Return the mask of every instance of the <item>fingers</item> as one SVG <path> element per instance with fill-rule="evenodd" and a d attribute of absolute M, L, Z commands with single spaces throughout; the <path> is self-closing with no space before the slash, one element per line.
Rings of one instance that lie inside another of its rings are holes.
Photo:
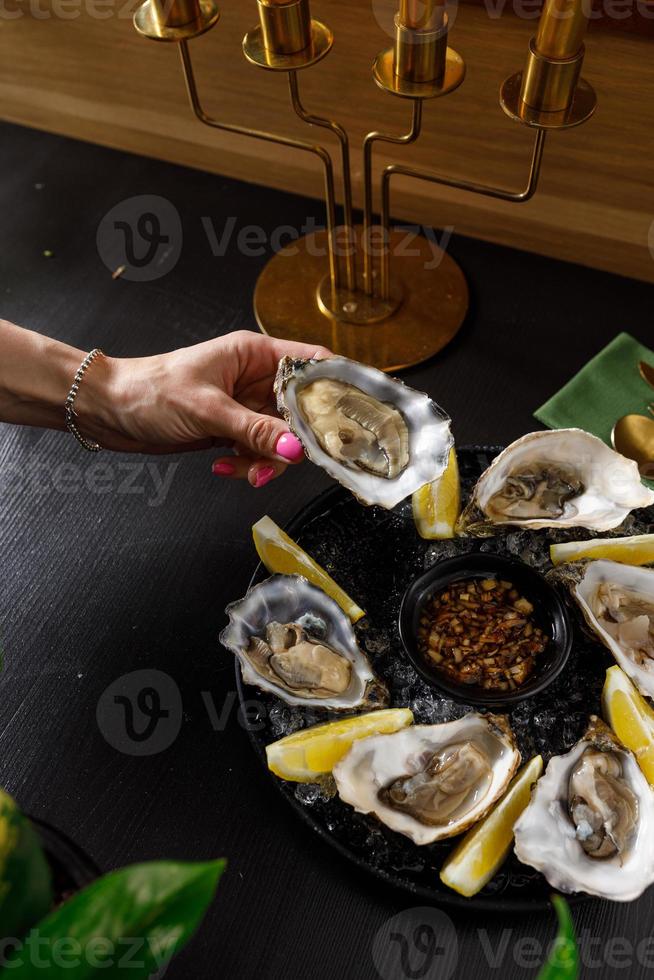
<path fill-rule="evenodd" d="M 266 485 L 286 471 L 286 464 L 265 459 L 256 459 L 243 455 L 217 458 L 213 463 L 212 470 L 215 476 L 232 479 L 246 479 L 252 487 L 259 489 Z"/>
<path fill-rule="evenodd" d="M 329 349 L 318 344 L 310 344 L 287 341 L 248 331 L 238 331 L 228 336 L 239 351 L 241 368 L 240 376 L 246 383 L 264 378 L 274 378 L 280 359 L 285 356 L 301 359 L 323 359 L 334 355 Z"/>
<path fill-rule="evenodd" d="M 277 417 L 252 411 L 232 399 L 221 402 L 219 424 L 220 432 L 215 434 L 228 438 L 243 447 L 244 451 L 254 459 L 263 458 L 285 464 L 300 462 L 304 457 L 303 449 L 299 440 L 289 431 L 286 423 Z"/>
<path fill-rule="evenodd" d="M 277 361 L 285 356 L 289 356 L 300 359 L 305 359 L 309 358 L 318 359 L 322 359 L 333 356 L 332 352 L 328 348 L 318 345 L 314 345 L 287 341 L 275 338 L 266 338 L 270 343 Z"/>

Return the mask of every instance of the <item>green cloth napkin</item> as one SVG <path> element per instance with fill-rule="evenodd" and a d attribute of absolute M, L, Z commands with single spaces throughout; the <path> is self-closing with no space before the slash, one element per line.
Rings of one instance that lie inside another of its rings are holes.
<path fill-rule="evenodd" d="M 640 376 L 638 369 L 639 361 L 644 360 L 654 365 L 654 353 L 625 332 L 621 333 L 593 358 L 556 394 L 534 412 L 536 418 L 550 428 L 579 427 L 598 436 L 610 446 L 612 428 L 619 417 L 630 413 L 647 414 L 647 405 L 654 400 L 654 391 Z M 654 486 L 654 481 L 646 481 L 650 486 Z"/>

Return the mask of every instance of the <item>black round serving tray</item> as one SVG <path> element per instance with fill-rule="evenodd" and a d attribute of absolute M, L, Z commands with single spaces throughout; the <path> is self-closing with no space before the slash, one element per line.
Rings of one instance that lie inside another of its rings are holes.
<path fill-rule="evenodd" d="M 350 493 L 338 486 L 323 493 L 292 520 L 286 529 L 368 613 L 355 627 L 359 643 L 389 687 L 392 706 L 411 706 L 417 723 L 436 723 L 460 717 L 474 708 L 453 701 L 431 688 L 415 671 L 403 649 L 398 630 L 398 614 L 404 592 L 411 581 L 439 560 L 471 552 L 492 552 L 523 560 L 541 571 L 550 570 L 549 544 L 591 536 L 581 529 L 532 532 L 508 528 L 490 539 L 421 540 L 414 527 L 410 500 L 391 511 L 360 505 Z M 358 868 L 431 904 L 479 910 L 511 912 L 547 910 L 551 889 L 543 877 L 511 855 L 493 880 L 475 898 L 466 899 L 440 883 L 439 868 L 454 846 L 452 840 L 421 847 L 353 809 L 320 787 L 283 781 L 270 774 L 277 787 L 298 815 L 324 840 Z M 545 691 L 518 704 L 508 712 L 524 761 L 540 752 L 546 763 L 552 755 L 568 751 L 584 732 L 590 713 L 600 713 L 605 671 L 613 662 L 603 645 L 587 635 L 573 609 L 574 647 L 564 671 Z M 256 751 L 266 769 L 265 745 L 291 732 L 331 718 L 326 712 L 290 707 L 280 700 L 243 684 L 238 663 L 236 677 L 240 702 L 248 702 L 249 733 Z M 457 450 L 464 500 L 501 447 L 475 446 Z M 642 533 L 651 527 L 652 510 L 631 516 L 618 533 Z M 261 564 L 253 575 L 252 586 L 269 576 Z M 260 705 L 258 717 L 253 719 L 253 702 Z M 588 900 L 586 896 L 575 896 L 574 901 Z"/>
<path fill-rule="evenodd" d="M 53 874 L 53 886 L 57 905 L 97 879 L 101 872 L 95 863 L 82 848 L 56 827 L 38 818 L 30 817 L 30 821 L 38 833 Z"/>

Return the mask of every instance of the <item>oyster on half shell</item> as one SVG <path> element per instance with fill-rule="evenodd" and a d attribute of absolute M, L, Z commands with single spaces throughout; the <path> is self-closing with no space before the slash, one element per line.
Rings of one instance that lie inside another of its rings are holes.
<path fill-rule="evenodd" d="M 301 441 L 310 460 L 323 468 L 365 504 L 376 504 L 389 509 L 426 484 L 438 479 L 445 471 L 453 442 L 448 416 L 425 394 L 412 389 L 378 370 L 343 357 L 334 357 L 321 360 L 296 360 L 286 356 L 280 363 L 275 383 L 279 411 Z"/>
<path fill-rule="evenodd" d="M 591 717 L 589 728 L 583 738 L 565 755 L 552 758 L 533 791 L 531 801 L 514 826 L 516 854 L 520 861 L 539 870 L 552 886 L 564 892 L 582 892 L 616 901 L 629 901 L 637 898 L 654 879 L 654 795 L 636 760 L 599 718 Z"/>
<path fill-rule="evenodd" d="M 445 724 L 412 726 L 392 734 L 371 736 L 354 743 L 350 751 L 334 768 L 333 773 L 340 798 L 361 813 L 372 814 L 391 829 L 422 845 L 459 834 L 483 817 L 504 791 L 520 762 L 520 756 L 506 717 L 471 713 L 460 719 Z"/>
<path fill-rule="evenodd" d="M 601 559 L 585 563 L 576 563 L 568 570 L 563 565 L 559 574 L 570 586 L 572 594 L 590 628 L 612 653 L 616 661 L 644 695 L 654 698 L 654 569 L 634 566 Z"/>
<path fill-rule="evenodd" d="M 366 656 L 359 647 L 350 621 L 335 601 L 301 576 L 277 575 L 252 588 L 243 599 L 228 606 L 229 624 L 220 636 L 221 643 L 236 655 L 240 663 L 244 682 L 276 695 L 291 705 L 301 705 L 338 711 L 381 708 L 388 702 L 388 692 L 383 682 L 376 677 Z"/>
<path fill-rule="evenodd" d="M 551 527 L 583 527 L 598 531 L 606 531 L 618 527 L 632 510 L 654 504 L 654 493 L 642 484 L 637 464 L 612 450 L 600 439 L 580 429 L 561 429 L 533 433 L 523 436 L 501 452 L 477 482 L 470 502 L 459 519 L 459 529 L 464 533 L 481 536 L 492 535 L 496 525 L 512 525 L 536 529 Z"/>

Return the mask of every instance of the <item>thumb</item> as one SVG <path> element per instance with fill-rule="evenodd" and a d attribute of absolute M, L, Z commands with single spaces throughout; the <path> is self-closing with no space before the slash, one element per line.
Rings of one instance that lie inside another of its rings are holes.
<path fill-rule="evenodd" d="M 278 417 L 254 412 L 232 401 L 223 409 L 222 416 L 221 435 L 233 440 L 250 451 L 256 456 L 282 460 L 286 462 L 296 463 L 301 461 L 304 457 L 303 447 L 299 439 L 289 431 L 288 425 Z"/>

